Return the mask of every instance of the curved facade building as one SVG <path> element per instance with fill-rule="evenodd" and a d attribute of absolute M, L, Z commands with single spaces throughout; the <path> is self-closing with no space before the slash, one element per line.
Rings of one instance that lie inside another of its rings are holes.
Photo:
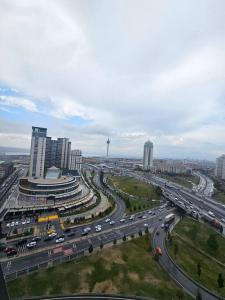
<path fill-rule="evenodd" d="M 45 178 L 24 178 L 20 179 L 19 186 L 19 190 L 21 194 L 34 200 L 37 198 L 44 198 L 46 201 L 49 200 L 59 201 L 71 199 L 77 196 L 82 192 L 80 186 L 79 188 L 79 183 L 74 176 L 61 176 L 60 170 L 54 167 L 48 169 L 48 170 Z"/>

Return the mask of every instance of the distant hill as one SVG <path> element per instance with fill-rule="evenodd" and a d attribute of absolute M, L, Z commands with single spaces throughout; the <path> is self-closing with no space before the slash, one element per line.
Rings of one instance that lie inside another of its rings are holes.
<path fill-rule="evenodd" d="M 0 146 L 0 153 L 5 154 L 3 153 L 12 154 L 16 153 L 25 154 L 29 154 L 29 149 L 24 148 L 8 147 L 4 147 Z"/>

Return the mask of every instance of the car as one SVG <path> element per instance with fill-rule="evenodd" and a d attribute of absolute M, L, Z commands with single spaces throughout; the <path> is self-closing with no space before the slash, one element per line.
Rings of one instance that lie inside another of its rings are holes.
<path fill-rule="evenodd" d="M 159 221 L 163 220 L 162 219 L 162 217 L 159 217 Z"/>
<path fill-rule="evenodd" d="M 75 236 L 75 232 L 72 231 L 68 233 L 67 236 L 70 237 Z"/>
<path fill-rule="evenodd" d="M 41 237 L 37 236 L 36 236 L 31 240 L 34 241 L 40 241 L 41 239 Z"/>
<path fill-rule="evenodd" d="M 19 221 L 16 221 L 15 224 L 15 226 L 18 226 L 19 225 Z"/>
<path fill-rule="evenodd" d="M 161 257 L 162 255 L 162 251 L 160 247 L 158 245 L 155 250 L 156 250 L 156 253 L 160 255 Z"/>
<path fill-rule="evenodd" d="M 213 216 L 211 217 L 215 217 L 215 215 L 212 211 L 208 211 L 208 215 Z"/>
<path fill-rule="evenodd" d="M 148 224 L 146 223 L 145 222 L 144 227 L 148 227 Z"/>
<path fill-rule="evenodd" d="M 17 254 L 17 250 L 16 249 L 12 249 L 6 253 L 8 257 L 9 256 L 16 255 Z"/>
<path fill-rule="evenodd" d="M 26 224 L 26 220 L 22 220 L 21 224 L 22 222 L 22 225 L 24 225 Z"/>
<path fill-rule="evenodd" d="M 54 236 L 57 236 L 57 233 L 55 232 L 53 232 L 48 235 L 50 238 L 56 237 Z"/>
<path fill-rule="evenodd" d="M 99 232 L 103 229 L 100 227 L 96 227 L 95 231 L 98 232 Z"/>
<path fill-rule="evenodd" d="M 134 220 L 134 215 L 131 215 L 129 218 L 129 220 Z"/>
<path fill-rule="evenodd" d="M 224 224 L 225 223 L 225 219 L 223 218 L 221 218 L 221 220 Z"/>
<path fill-rule="evenodd" d="M 160 227 L 163 228 L 165 227 L 164 223 L 162 223 Z"/>
<path fill-rule="evenodd" d="M 109 222 L 110 225 L 114 225 L 115 224 L 115 220 L 114 222 L 113 220 Z"/>
<path fill-rule="evenodd" d="M 144 215 L 143 214 L 142 219 L 146 219 L 147 217 L 148 216 Z"/>
<path fill-rule="evenodd" d="M 15 222 L 11 222 L 10 226 L 13 227 L 15 226 Z"/>
<path fill-rule="evenodd" d="M 148 214 L 152 214 L 152 213 L 151 209 L 149 212 L 148 210 Z"/>
<path fill-rule="evenodd" d="M 110 218 L 108 218 L 104 221 L 107 223 L 110 222 Z"/>
<path fill-rule="evenodd" d="M 30 224 L 30 219 L 27 219 L 26 222 L 26 224 Z"/>
<path fill-rule="evenodd" d="M 125 219 L 124 218 L 120 220 L 121 223 L 125 222 Z"/>
<path fill-rule="evenodd" d="M 138 218 L 142 218 L 142 215 L 138 215 Z"/>
<path fill-rule="evenodd" d="M 64 240 L 64 237 L 59 237 L 56 239 L 56 243 L 60 243 L 64 242 L 65 238 Z"/>
<path fill-rule="evenodd" d="M 95 226 L 95 228 L 99 228 L 100 227 L 101 229 L 101 225 L 99 224 Z"/>
<path fill-rule="evenodd" d="M 32 241 L 30 242 L 26 245 L 28 249 L 29 248 L 30 249 L 35 247 L 37 244 L 37 242 L 36 241 Z"/>
<path fill-rule="evenodd" d="M 7 222 L 6 227 L 10 227 L 11 225 L 12 224 L 8 223 Z"/>

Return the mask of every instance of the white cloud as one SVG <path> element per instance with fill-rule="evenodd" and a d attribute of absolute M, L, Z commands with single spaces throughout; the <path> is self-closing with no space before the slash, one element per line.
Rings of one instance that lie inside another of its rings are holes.
<path fill-rule="evenodd" d="M 39 111 L 38 110 L 35 103 L 28 99 L 22 97 L 6 96 L 2 95 L 4 96 L 0 96 L 0 105 L 12 107 L 20 107 L 25 109 L 29 111 L 35 112 Z"/>
<path fill-rule="evenodd" d="M 86 152 L 104 151 L 105 136 L 111 133 L 112 139 L 111 149 L 116 154 L 127 152 L 135 154 L 142 152 L 142 142 L 149 137 L 158 145 L 157 152 L 161 155 L 167 155 L 165 146 L 177 147 L 171 155 L 182 155 L 185 145 L 191 155 L 196 155 L 195 151 L 201 153 L 201 149 L 214 155 L 212 149 L 205 144 L 210 140 L 219 144 L 220 135 L 214 140 L 208 131 L 209 125 L 223 128 L 225 108 L 224 104 L 225 58 L 225 1 L 206 0 L 202 2 L 190 1 L 186 2 L 175 0 L 172 5 L 167 1 L 66 1 L 14 1 L 6 0 L 1 2 L 0 55 L 1 59 L 0 80 L 10 86 L 33 96 L 35 100 L 27 98 L 9 99 L 0 100 L 6 106 L 19 106 L 34 112 L 38 110 L 57 119 L 49 117 L 48 127 L 53 128 L 55 135 L 60 134 L 71 135 L 75 142 L 79 141 Z M 190 136 L 196 137 L 200 129 L 205 132 L 198 147 L 193 141 L 193 148 L 189 149 Z M 80 117 L 92 123 L 75 127 L 76 133 L 72 130 L 74 117 Z M 102 147 L 96 146 L 102 143 Z"/>

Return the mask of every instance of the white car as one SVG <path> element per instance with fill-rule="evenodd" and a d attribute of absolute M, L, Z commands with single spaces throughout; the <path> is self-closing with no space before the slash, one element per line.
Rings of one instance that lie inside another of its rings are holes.
<path fill-rule="evenodd" d="M 96 225 L 95 228 L 101 228 L 101 227 L 100 223 L 99 225 Z"/>
<path fill-rule="evenodd" d="M 11 225 L 12 224 L 8 223 L 7 222 L 6 227 L 10 227 Z"/>
<path fill-rule="evenodd" d="M 64 240 L 64 237 L 60 237 L 56 239 L 56 243 L 60 243 L 64 242 L 65 238 Z"/>
<path fill-rule="evenodd" d="M 208 210 L 208 215 L 213 216 L 211 217 L 215 217 L 215 214 L 213 212 L 209 211 Z"/>
<path fill-rule="evenodd" d="M 125 222 L 125 219 L 121 219 L 120 221 L 121 223 Z"/>
<path fill-rule="evenodd" d="M 24 220 L 21 222 L 23 226 L 24 225 L 26 224 L 26 220 Z"/>
<path fill-rule="evenodd" d="M 111 222 L 108 224 L 113 225 L 115 224 L 115 221 L 109 221 Z"/>
<path fill-rule="evenodd" d="M 14 227 L 15 223 L 16 222 L 11 222 L 10 226 L 13 227 Z"/>
<path fill-rule="evenodd" d="M 19 221 L 16 221 L 15 224 L 15 226 L 18 226 L 19 225 Z"/>
<path fill-rule="evenodd" d="M 28 247 L 26 248 L 31 248 L 35 247 L 37 243 L 35 242 L 37 241 L 31 241 L 33 242 L 29 242 L 26 246 Z"/>
<path fill-rule="evenodd" d="M 143 214 L 142 219 L 146 219 L 147 217 L 148 216 L 144 215 Z"/>
<path fill-rule="evenodd" d="M 151 209 L 149 212 L 148 210 L 148 214 L 152 214 L 152 213 Z"/>
<path fill-rule="evenodd" d="M 162 223 L 160 227 L 163 228 L 165 227 L 164 223 Z"/>
<path fill-rule="evenodd" d="M 30 224 L 30 219 L 27 219 L 26 222 L 26 224 Z"/>
<path fill-rule="evenodd" d="M 144 227 L 148 227 L 148 224 L 146 223 L 145 222 Z"/>
<path fill-rule="evenodd" d="M 134 216 L 132 214 L 129 218 L 129 220 L 134 220 Z"/>
<path fill-rule="evenodd" d="M 221 218 L 221 220 L 224 224 L 225 223 L 225 219 L 223 218 Z"/>
<path fill-rule="evenodd" d="M 48 237 L 52 238 L 58 235 L 57 234 L 56 232 L 53 232 L 49 234 Z"/>
<path fill-rule="evenodd" d="M 110 218 L 108 218 L 104 221 L 107 223 L 110 222 Z"/>
<path fill-rule="evenodd" d="M 96 232 L 100 232 L 102 230 L 101 227 L 97 227 L 95 230 Z"/>

